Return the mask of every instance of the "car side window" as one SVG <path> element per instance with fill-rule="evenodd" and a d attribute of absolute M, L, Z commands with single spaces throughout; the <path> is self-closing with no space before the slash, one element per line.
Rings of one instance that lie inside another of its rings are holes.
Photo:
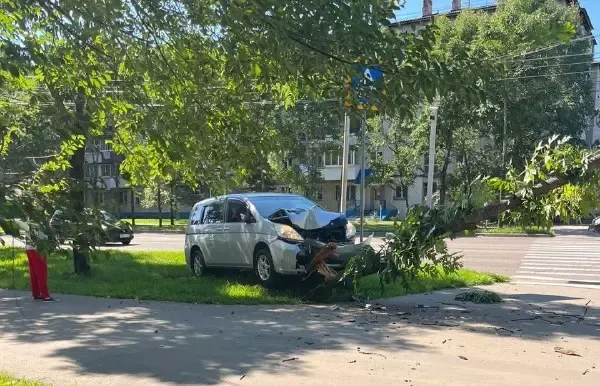
<path fill-rule="evenodd" d="M 237 200 L 228 200 L 227 218 L 226 223 L 238 223 L 243 222 L 242 215 L 247 215 L 248 211 L 248 206 L 243 201 Z"/>
<path fill-rule="evenodd" d="M 217 201 L 205 206 L 204 211 L 202 218 L 202 224 L 209 224 L 222 223 L 223 221 L 224 204 L 223 201 Z"/>
<path fill-rule="evenodd" d="M 202 220 L 202 216 L 204 207 L 203 205 L 198 205 L 195 209 L 190 218 L 190 224 L 193 225 L 200 225 Z"/>

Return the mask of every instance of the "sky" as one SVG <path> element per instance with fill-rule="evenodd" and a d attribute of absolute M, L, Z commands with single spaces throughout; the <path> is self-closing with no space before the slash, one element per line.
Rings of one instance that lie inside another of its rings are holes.
<path fill-rule="evenodd" d="M 600 35 L 600 0 L 579 0 L 580 5 L 586 9 L 590 17 L 594 29 L 593 33 L 596 35 Z M 406 0 L 405 8 L 398 12 L 399 19 L 409 19 L 421 17 L 423 0 Z M 432 0 L 434 13 L 438 11 L 441 13 L 448 12 L 451 8 L 452 0 Z M 496 4 L 496 0 L 462 0 L 462 6 L 465 7 L 470 3 L 472 7 L 478 7 Z"/>

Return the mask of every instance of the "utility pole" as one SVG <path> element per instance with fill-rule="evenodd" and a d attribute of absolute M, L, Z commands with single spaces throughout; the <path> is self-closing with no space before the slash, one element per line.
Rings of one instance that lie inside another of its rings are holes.
<path fill-rule="evenodd" d="M 504 179 L 506 172 L 505 160 L 506 146 L 507 121 L 507 99 L 505 95 L 503 102 L 503 129 L 502 144 L 501 165 L 503 177 Z M 500 215 L 498 218 L 498 227 L 502 227 L 502 221 Z M 502 200 L 503 198 L 503 192 L 500 188 L 499 195 L 499 199 Z"/>
<path fill-rule="evenodd" d="M 361 192 L 360 215 L 360 241 L 362 244 L 364 237 L 364 223 L 365 201 L 365 171 L 366 161 L 365 157 L 366 149 L 365 137 L 366 125 L 366 110 L 363 110 L 362 114 L 361 125 L 361 171 L 360 188 Z"/>
<path fill-rule="evenodd" d="M 347 179 L 348 166 L 349 150 L 349 140 L 350 122 L 350 118 L 349 114 L 346 109 L 344 115 L 343 140 L 343 146 L 341 180 L 340 214 L 344 214 L 346 212 L 347 200 L 347 188 L 348 184 Z"/>
<path fill-rule="evenodd" d="M 429 166 L 428 167 L 427 190 L 427 205 L 430 209 L 433 205 L 433 198 L 432 200 L 433 192 L 434 171 L 435 167 L 435 154 L 436 132 L 437 120 L 438 108 L 437 104 L 438 99 L 437 97 L 433 104 L 430 108 L 430 139 L 428 161 Z"/>
<path fill-rule="evenodd" d="M 505 159 L 506 145 L 507 123 L 507 101 L 505 96 L 504 100 L 503 113 L 503 127 L 502 148 L 502 155 L 501 159 L 502 169 L 502 173 L 505 173 Z M 502 199 L 502 192 L 499 194 L 501 194 L 500 199 Z"/>

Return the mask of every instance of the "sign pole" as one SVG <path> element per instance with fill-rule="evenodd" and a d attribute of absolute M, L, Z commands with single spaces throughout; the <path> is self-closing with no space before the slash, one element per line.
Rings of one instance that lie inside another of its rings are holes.
<path fill-rule="evenodd" d="M 350 119 L 348 112 L 346 108 L 344 115 L 343 142 L 342 162 L 341 181 L 340 214 L 345 214 L 347 207 L 347 188 L 348 184 L 347 177 L 348 169 L 349 147 L 349 141 Z"/>
<path fill-rule="evenodd" d="M 362 114 L 361 125 L 361 170 L 360 189 L 361 193 L 360 214 L 360 241 L 362 244 L 364 237 L 364 223 L 365 201 L 365 163 L 366 165 L 365 158 L 366 149 L 365 142 L 366 120 L 366 110 L 363 110 Z"/>

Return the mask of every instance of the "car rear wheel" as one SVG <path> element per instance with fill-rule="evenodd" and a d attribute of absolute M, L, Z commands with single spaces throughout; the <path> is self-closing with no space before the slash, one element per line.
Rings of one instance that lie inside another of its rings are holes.
<path fill-rule="evenodd" d="M 191 258 L 191 267 L 192 271 L 195 276 L 202 276 L 204 273 L 205 269 L 205 265 L 204 260 L 202 254 L 200 250 L 196 248 L 192 251 Z"/>
<path fill-rule="evenodd" d="M 278 275 L 275 271 L 270 251 L 267 248 L 263 247 L 257 250 L 255 254 L 254 261 L 254 270 L 257 277 L 263 286 L 273 286 L 277 281 Z"/>

